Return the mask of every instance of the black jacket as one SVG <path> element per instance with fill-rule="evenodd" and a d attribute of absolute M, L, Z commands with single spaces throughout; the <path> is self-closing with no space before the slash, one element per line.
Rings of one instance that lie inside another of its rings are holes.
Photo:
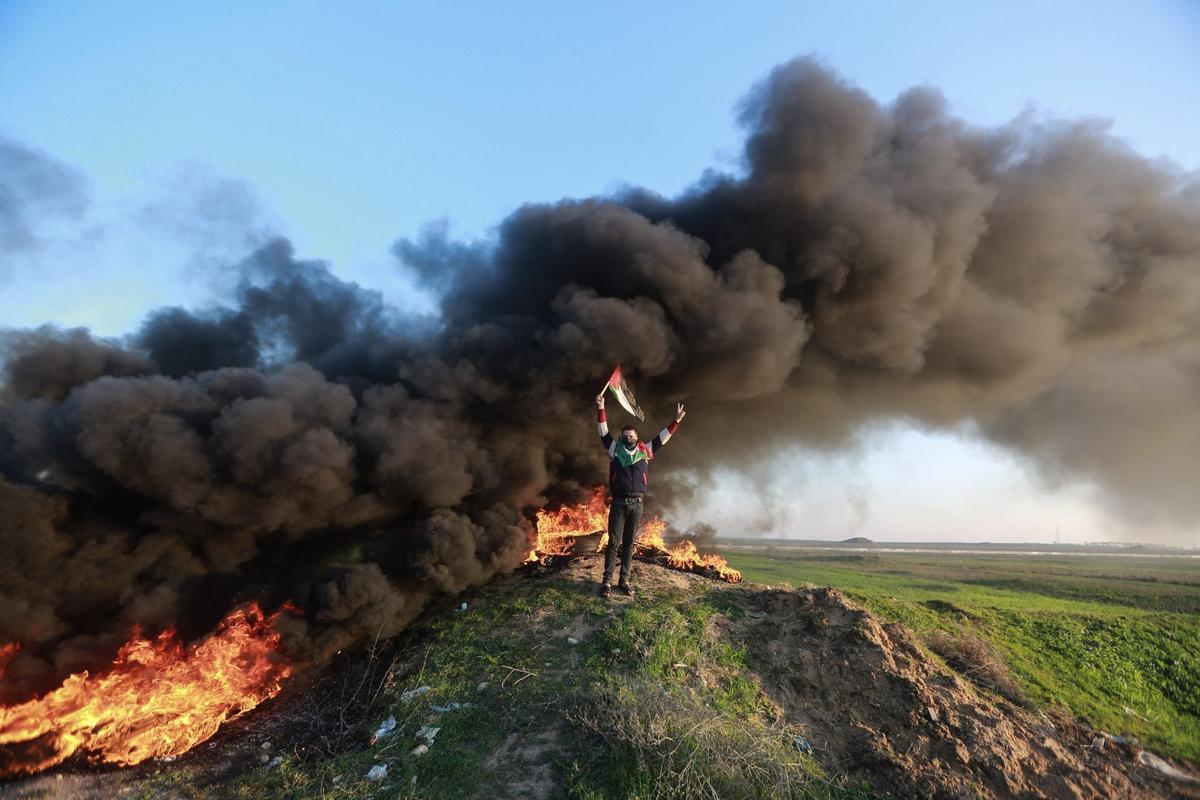
<path fill-rule="evenodd" d="M 672 436 L 680 423 L 674 421 L 660 432 L 649 444 L 639 441 L 632 451 L 625 448 L 623 444 L 609 433 L 604 409 L 598 409 L 597 428 L 602 443 L 610 457 L 609 468 L 609 485 L 611 494 L 614 498 L 639 497 L 644 496 L 648 483 L 648 465 L 658 451 Z"/>

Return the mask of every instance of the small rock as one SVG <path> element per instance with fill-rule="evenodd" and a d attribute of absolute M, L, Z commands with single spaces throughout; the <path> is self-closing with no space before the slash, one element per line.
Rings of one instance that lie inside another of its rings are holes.
<path fill-rule="evenodd" d="M 387 777 L 388 771 L 387 765 L 379 764 L 375 764 L 367 773 L 366 778 L 371 781 L 380 781 Z"/>
<path fill-rule="evenodd" d="M 260 764 L 266 765 L 269 762 L 270 758 L 268 755 L 264 754 L 259 757 Z"/>
<path fill-rule="evenodd" d="M 428 753 L 429 749 L 428 745 L 424 744 L 419 744 L 412 750 L 410 754 L 415 757 L 420 757 Z"/>
<path fill-rule="evenodd" d="M 939 721 L 939 716 L 936 708 L 932 706 L 927 707 L 927 712 L 930 719 L 935 723 Z"/>
<path fill-rule="evenodd" d="M 1106 739 L 1102 736 L 1098 736 L 1093 739 L 1091 743 L 1092 748 L 1098 751 L 1103 751 L 1105 747 L 1106 743 Z"/>
<path fill-rule="evenodd" d="M 268 740 L 262 742 L 260 746 L 262 750 L 269 751 L 272 747 L 272 743 Z"/>

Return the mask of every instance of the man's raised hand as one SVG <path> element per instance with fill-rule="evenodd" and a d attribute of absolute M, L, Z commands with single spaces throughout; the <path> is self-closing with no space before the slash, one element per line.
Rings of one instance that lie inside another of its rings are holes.
<path fill-rule="evenodd" d="M 604 409 L 605 405 L 605 396 L 603 391 L 596 396 L 596 405 L 598 409 Z"/>
<path fill-rule="evenodd" d="M 677 414 L 675 420 L 677 423 L 682 421 L 682 419 L 686 416 L 686 412 L 682 403 L 677 403 Z"/>

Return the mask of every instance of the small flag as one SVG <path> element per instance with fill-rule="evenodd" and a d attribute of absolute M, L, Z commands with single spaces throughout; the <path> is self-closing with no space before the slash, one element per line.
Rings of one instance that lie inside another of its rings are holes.
<path fill-rule="evenodd" d="M 632 389 L 625 380 L 618 364 L 608 381 L 607 388 L 614 394 L 620 404 L 626 411 L 640 420 L 644 420 L 644 412 L 638 405 Z"/>

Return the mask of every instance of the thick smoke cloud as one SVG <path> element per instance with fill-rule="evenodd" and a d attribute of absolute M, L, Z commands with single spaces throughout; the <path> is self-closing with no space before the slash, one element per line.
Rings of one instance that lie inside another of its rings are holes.
<path fill-rule="evenodd" d="M 284 240 L 268 243 L 238 267 L 241 283 L 229 308 L 157 310 L 124 342 L 49 328 L 8 333 L 0 443 L 0 640 L 25 643 L 1 687 L 10 699 L 107 656 L 133 625 L 180 624 L 198 634 L 241 596 L 293 597 L 309 612 L 289 635 L 296 653 L 316 656 L 358 637 L 392 634 L 408 623 L 433 592 L 462 590 L 518 565 L 528 551 L 530 509 L 582 498 L 604 475 L 589 402 L 611 364 L 621 362 L 651 405 L 647 426 L 666 421 L 675 400 L 687 400 L 692 413 L 654 480 L 661 500 L 681 490 L 670 470 L 726 467 L 796 442 L 833 447 L 870 420 L 901 416 L 934 425 L 974 424 L 989 438 L 1027 454 L 1048 476 L 1086 476 L 1100 483 L 1125 513 L 1189 522 L 1200 510 L 1188 480 L 1200 467 L 1200 337 L 1200 191 L 1185 175 L 1135 155 L 1094 123 L 1018 123 L 999 130 L 974 129 L 951 117 L 937 93 L 919 88 L 885 107 L 809 60 L 782 65 L 750 93 L 740 112 L 747 134 L 743 173 L 706 176 L 678 199 L 633 189 L 618 196 L 523 207 L 502 223 L 494 241 L 459 243 L 438 232 L 396 245 L 396 255 L 443 298 L 436 321 L 400 318 L 375 292 L 338 280 L 323 263 L 298 260 Z"/>

